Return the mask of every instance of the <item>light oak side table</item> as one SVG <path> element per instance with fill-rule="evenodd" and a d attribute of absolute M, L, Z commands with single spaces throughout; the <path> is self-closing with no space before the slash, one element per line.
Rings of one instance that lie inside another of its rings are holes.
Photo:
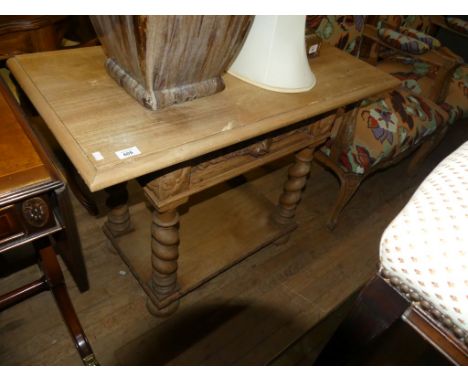
<path fill-rule="evenodd" d="M 118 193 L 110 197 L 108 205 L 113 207 L 103 230 L 148 295 L 148 308 L 155 315 L 174 313 L 180 298 L 269 243 L 285 241 L 289 233 L 295 228 L 294 215 L 309 173 L 314 150 L 330 136 L 334 120 L 346 107 L 366 98 L 399 86 L 397 79 L 333 47 L 323 46 L 320 57 L 312 59 L 310 63 L 317 79 L 317 86 L 309 92 L 292 94 L 277 93 L 258 88 L 225 74 L 226 89 L 218 94 L 156 111 L 146 110 L 134 100 L 107 75 L 104 66 L 105 57 L 100 47 L 22 55 L 8 60 L 8 66 L 81 175 L 92 192 L 108 188 Z M 296 153 L 277 207 L 253 190 L 248 183 L 192 207 L 188 213 L 179 217 L 178 210 L 192 195 L 291 153 Z M 125 181 L 146 177 L 144 189 L 151 210 L 141 204 L 129 210 L 126 204 Z"/>

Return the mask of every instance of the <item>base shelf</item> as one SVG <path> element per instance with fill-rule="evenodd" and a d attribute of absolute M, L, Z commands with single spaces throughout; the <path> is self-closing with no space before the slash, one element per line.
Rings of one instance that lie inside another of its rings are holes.
<path fill-rule="evenodd" d="M 177 300 L 255 252 L 286 235 L 296 228 L 296 224 L 280 225 L 272 221 L 271 217 L 275 209 L 275 205 L 253 188 L 248 182 L 191 206 L 187 212 L 180 214 L 180 241 L 178 266 L 178 290 L 160 302 L 150 289 L 149 282 L 152 273 L 150 240 L 151 212 L 143 202 L 129 208 L 134 230 L 122 236 L 114 237 L 105 228 L 104 230 L 112 245 L 121 256 L 144 290 L 158 308 L 162 308 Z"/>

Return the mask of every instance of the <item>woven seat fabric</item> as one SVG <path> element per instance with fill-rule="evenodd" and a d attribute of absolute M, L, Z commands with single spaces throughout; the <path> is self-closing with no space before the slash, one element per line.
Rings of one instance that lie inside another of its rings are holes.
<path fill-rule="evenodd" d="M 380 245 L 380 257 L 381 267 L 393 277 L 399 278 L 401 282 L 413 289 L 425 300 L 431 303 L 457 326 L 468 333 L 468 141 L 441 162 L 423 182 L 405 207 L 385 230 Z"/>

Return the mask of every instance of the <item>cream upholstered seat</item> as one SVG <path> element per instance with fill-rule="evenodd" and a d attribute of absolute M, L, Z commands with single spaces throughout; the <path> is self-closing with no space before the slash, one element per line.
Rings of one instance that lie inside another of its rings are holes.
<path fill-rule="evenodd" d="M 419 301 L 423 308 L 430 311 L 434 317 L 440 318 L 444 325 L 451 328 L 457 337 L 467 338 L 468 330 L 468 141 L 440 163 L 423 182 L 405 207 L 387 228 L 382 237 L 380 248 L 380 258 L 382 274 L 400 285 L 399 289 L 407 293 L 413 301 Z"/>
<path fill-rule="evenodd" d="M 369 345 L 400 320 L 416 331 L 451 363 L 457 365 L 468 365 L 468 141 L 440 163 L 422 183 L 404 208 L 385 230 L 380 243 L 380 270 L 361 291 L 345 319 L 339 326 L 315 362 L 316 365 L 346 365 L 353 364 L 369 352 Z"/>

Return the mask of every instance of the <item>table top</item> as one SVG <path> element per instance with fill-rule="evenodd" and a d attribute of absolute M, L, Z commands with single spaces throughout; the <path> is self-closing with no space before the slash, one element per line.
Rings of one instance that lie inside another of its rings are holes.
<path fill-rule="evenodd" d="M 7 61 L 9 68 L 81 175 L 92 192 L 185 161 L 275 130 L 393 88 L 400 84 L 397 79 L 360 60 L 335 48 L 323 45 L 319 57 L 310 60 L 311 67 L 317 79 L 317 84 L 311 91 L 300 93 L 278 93 L 256 87 L 226 74 L 223 78 L 227 89 L 217 94 L 156 111 L 147 110 L 131 97 L 109 77 L 104 68 L 105 57 L 101 47 L 94 47 L 19 55 Z"/>
<path fill-rule="evenodd" d="M 20 113 L 19 109 L 4 82 L 0 79 L 0 114 L 1 118 L 0 123 L 0 151 L 2 155 L 0 162 L 0 200 L 18 193 L 31 187 L 49 182 L 53 180 L 52 174 L 47 166 L 42 159 L 31 139 L 25 131 L 23 117 Z"/>

